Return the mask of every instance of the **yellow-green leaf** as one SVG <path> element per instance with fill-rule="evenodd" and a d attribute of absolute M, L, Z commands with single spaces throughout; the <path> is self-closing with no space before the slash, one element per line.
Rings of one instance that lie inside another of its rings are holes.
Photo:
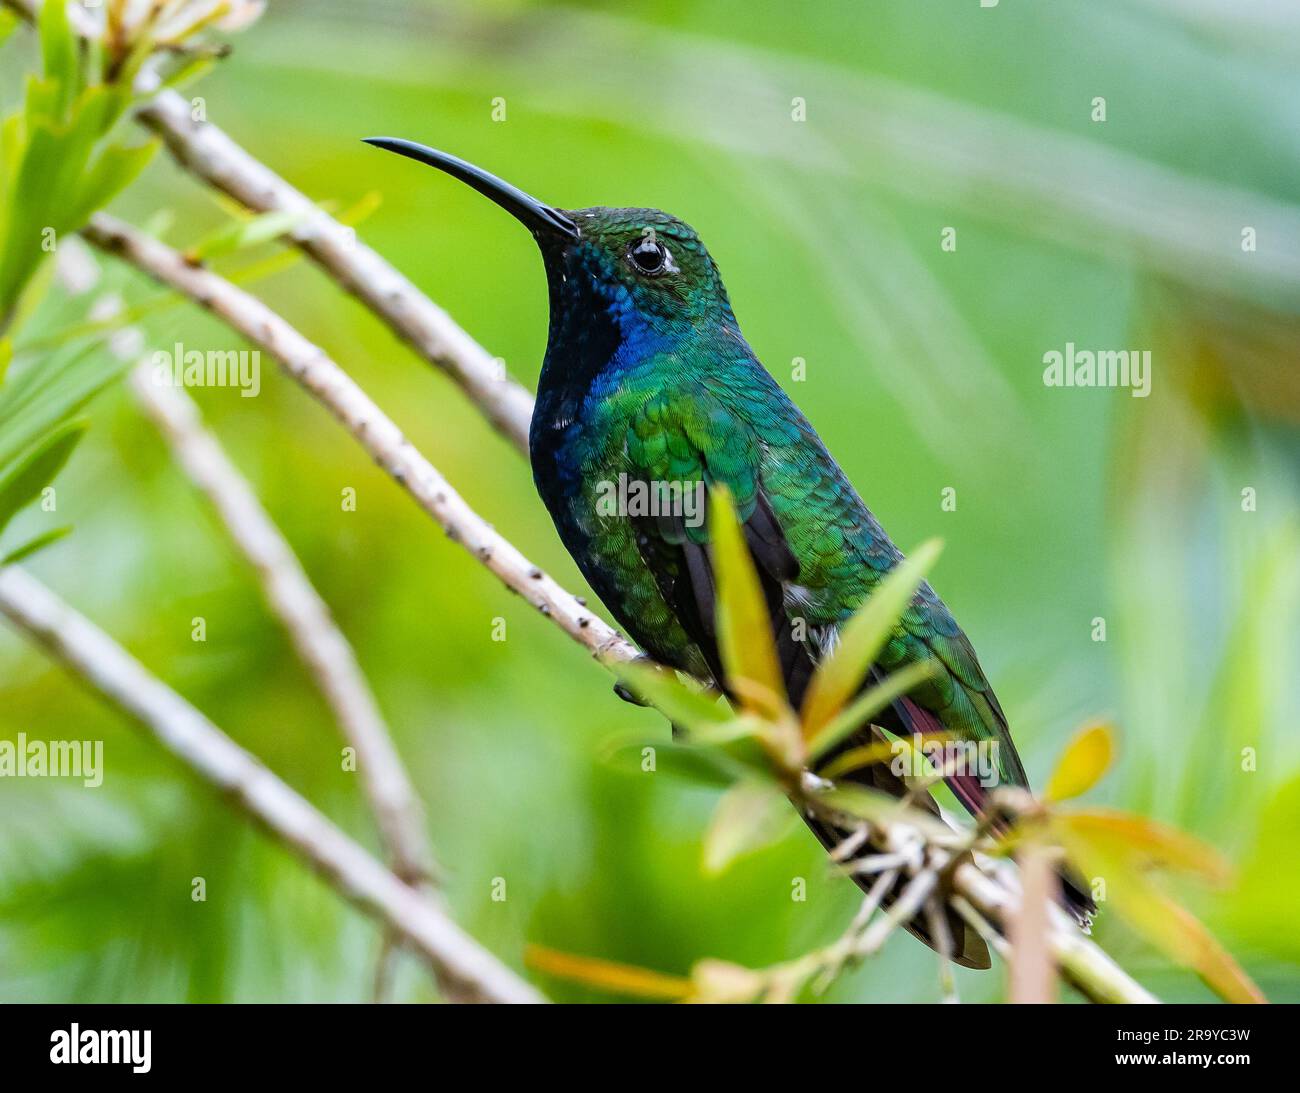
<path fill-rule="evenodd" d="M 897 742 L 890 740 L 880 739 L 868 744 L 849 749 L 838 755 L 824 767 L 817 769 L 817 774 L 831 782 L 845 775 L 872 765 L 891 762 L 898 753 Z"/>
<path fill-rule="evenodd" d="M 894 568 L 841 630 L 836 648 L 818 669 L 811 682 L 803 704 L 802 719 L 805 739 L 810 739 L 840 710 L 861 687 L 864 679 L 942 548 L 940 540 L 929 540 Z"/>
<path fill-rule="evenodd" d="M 1122 858 L 1138 869 L 1166 867 L 1197 874 L 1216 885 L 1227 884 L 1231 878 L 1231 867 L 1218 851 L 1198 838 L 1170 826 L 1135 814 L 1113 809 L 1080 809 L 1058 810 L 1055 822 L 1059 828 L 1095 847 Z"/>
<path fill-rule="evenodd" d="M 1083 727 L 1075 734 L 1067 745 L 1051 776 L 1044 795 L 1047 801 L 1059 801 L 1083 795 L 1098 782 L 1113 761 L 1114 749 L 1113 730 L 1107 725 L 1101 723 Z"/>
<path fill-rule="evenodd" d="M 787 830 L 792 813 L 788 801 L 774 784 L 756 780 L 746 780 L 734 786 L 724 794 L 715 811 L 704 839 L 704 864 L 706 872 L 715 874 L 723 871 L 738 857 L 776 840 Z"/>
<path fill-rule="evenodd" d="M 929 678 L 935 670 L 934 660 L 927 660 L 909 665 L 892 674 L 862 694 L 826 724 L 812 733 L 807 745 L 810 761 L 814 761 L 831 750 L 852 732 L 867 723 L 870 718 Z"/>
<path fill-rule="evenodd" d="M 70 524 L 41 533 L 4 554 L 0 561 L 0 567 L 7 566 L 22 561 L 68 535 L 72 530 Z"/>
<path fill-rule="evenodd" d="M 619 734 L 604 742 L 598 754 L 599 761 L 615 770 L 639 776 L 664 776 L 724 790 L 729 788 L 748 773 L 746 767 L 718 749 L 701 748 L 670 741 L 647 740 L 643 735 Z"/>
<path fill-rule="evenodd" d="M 60 471 L 88 427 L 85 421 L 71 421 L 59 426 L 44 437 L 33 450 L 6 469 L 0 480 L 0 531 L 4 528 L 18 511 L 38 498 L 43 490 Z"/>
<path fill-rule="evenodd" d="M 1064 813 L 1049 820 L 1054 835 L 1086 875 L 1104 877 L 1110 902 L 1129 924 L 1172 960 L 1196 971 L 1211 988 L 1228 1002 L 1257 1004 L 1267 1000 L 1242 969 L 1199 920 L 1159 889 L 1145 870 L 1154 862 L 1153 846 L 1160 848 L 1164 861 L 1174 856 L 1189 864 L 1192 839 L 1177 832 L 1172 838 L 1164 828 L 1154 840 L 1137 844 L 1127 841 L 1122 835 L 1150 835 L 1151 823 L 1132 816 L 1132 824 L 1095 823 L 1089 814 Z"/>
<path fill-rule="evenodd" d="M 291 210 L 275 210 L 225 225 L 198 242 L 186 252 L 187 259 L 197 263 L 266 243 L 292 232 L 314 213 L 314 208 Z"/>
<path fill-rule="evenodd" d="M 784 702 L 784 689 L 765 599 L 729 493 L 725 487 L 717 486 L 710 492 L 710 534 L 717 589 L 717 621 L 720 651 L 728 682 L 742 706 L 771 716 Z"/>
<path fill-rule="evenodd" d="M 934 815 L 906 805 L 895 798 L 878 790 L 856 785 L 836 787 L 819 793 L 815 797 L 822 805 L 849 818 L 880 824 L 898 822 L 910 824 L 931 838 L 950 838 L 954 833 L 953 829 Z"/>

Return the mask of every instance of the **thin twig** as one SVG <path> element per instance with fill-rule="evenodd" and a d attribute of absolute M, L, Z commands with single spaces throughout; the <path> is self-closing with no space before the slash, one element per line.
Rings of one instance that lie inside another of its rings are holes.
<path fill-rule="evenodd" d="M 944 902 L 937 896 L 932 896 L 926 903 L 926 918 L 929 932 L 938 956 L 938 969 L 941 991 L 944 1003 L 955 1003 L 959 1001 L 957 994 L 952 962 L 954 942 L 944 909 Z"/>
<path fill-rule="evenodd" d="M 1011 946 L 1008 994 L 1009 1001 L 1018 1004 L 1046 1004 L 1054 1001 L 1055 973 L 1047 943 L 1047 937 L 1050 926 L 1049 907 L 1060 898 L 1053 857 L 1048 847 L 1026 837 L 1017 854 L 1020 883 L 1019 906 L 1008 924 L 1008 936 Z"/>
<path fill-rule="evenodd" d="M 441 909 L 402 882 L 300 795 L 227 736 L 206 717 L 150 673 L 113 640 L 26 572 L 12 566 L 0 570 L 0 611 L 94 691 L 134 719 L 164 747 L 270 831 L 322 875 L 329 884 L 359 908 L 388 925 L 430 964 L 441 980 L 453 985 L 457 996 L 488 1002 L 534 1003 L 545 1000 L 456 925 Z"/>
<path fill-rule="evenodd" d="M 813 984 L 813 991 L 818 994 L 824 993 L 839 975 L 848 961 L 852 951 L 854 939 L 867 927 L 886 895 L 893 887 L 899 876 L 899 869 L 890 869 L 882 872 L 864 898 L 860 908 L 839 942 L 828 950 L 824 968 Z"/>
<path fill-rule="evenodd" d="M 933 869 L 923 869 L 914 876 L 903 889 L 896 900 L 884 915 L 874 920 L 860 936 L 852 948 L 852 958 L 862 959 L 877 952 L 896 927 L 910 920 L 927 900 L 937 884 L 937 877 Z"/>

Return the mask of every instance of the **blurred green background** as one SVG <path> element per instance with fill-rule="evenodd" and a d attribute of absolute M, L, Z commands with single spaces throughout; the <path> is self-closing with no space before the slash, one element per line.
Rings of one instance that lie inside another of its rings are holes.
<path fill-rule="evenodd" d="M 937 534 L 948 544 L 933 581 L 976 644 L 1038 785 L 1072 730 L 1090 716 L 1114 717 L 1123 750 L 1095 799 L 1182 825 L 1220 848 L 1242 871 L 1232 892 L 1187 896 L 1274 1001 L 1300 1001 L 1300 742 L 1295 713 L 1300 692 L 1300 198 L 1298 17 L 1280 5 L 1180 0 L 891 0 L 805 4 L 686 1 L 586 4 L 279 2 L 188 95 L 203 96 L 208 116 L 309 195 L 344 209 L 383 195 L 359 231 L 531 386 L 546 343 L 546 290 L 534 244 L 510 218 L 460 185 L 358 143 L 372 133 L 412 137 L 471 159 L 552 203 L 662 206 L 694 224 L 718 260 L 748 340 L 808 414 L 886 528 L 904 549 Z M 840 933 L 859 897 L 801 827 L 717 877 L 701 871 L 700 839 L 717 792 L 602 759 L 609 740 L 630 730 L 667 739 L 661 718 L 618 701 L 606 673 L 448 540 L 295 385 L 265 361 L 259 398 L 224 389 L 191 392 L 284 530 L 356 648 L 421 793 L 456 917 L 517 967 L 526 941 L 682 974 L 703 955 L 760 965 L 800 953 Z M 215 795 L 12 634 L 0 628 L 0 736 L 105 740 L 105 784 L 0 779 L 0 1001 L 351 1001 L 369 997 L 379 933 Z M 355 775 L 340 770 L 338 734 L 243 564 L 119 383 L 91 406 L 92 432 L 59 481 L 59 514 L 26 513 L 26 530 L 73 521 L 74 534 L 31 568 L 366 844 L 376 842 Z M 519 459 L 457 392 L 309 264 L 297 262 L 254 289 L 347 367 L 478 510 L 563 584 L 580 586 Z M 113 210 L 139 224 L 169 209 L 169 241 L 187 245 L 228 214 L 162 153 Z M 1069 343 L 1153 351 L 1152 394 L 1044 387 L 1042 355 Z M 834 1001 L 936 1001 L 934 954 L 903 935 L 832 989 Z M 1169 1001 L 1210 997 L 1194 977 L 1167 964 L 1104 909 L 1095 936 L 1137 977 Z M 150 314 L 149 345 L 241 349 L 224 328 L 183 304 Z M 34 44 L 24 32 L 0 50 L 6 110 Z M 958 975 L 964 999 L 993 1001 L 1003 993 L 1003 969 Z M 396 985 L 402 999 L 433 997 L 422 968 L 409 960 Z M 131 301 L 155 295 L 140 279 L 105 270 Z M 593 991 L 543 979 L 554 998 L 599 1000 Z M 54 332 L 68 315 L 51 306 L 41 320 Z M 207 902 L 190 901 L 195 876 L 207 879 Z M 207 619 L 207 642 L 190 640 L 194 617 Z M 807 878 L 807 901 L 791 900 L 792 878 Z M 340 511 L 344 488 L 357 489 L 357 511 Z M 1242 251 L 1242 228 L 1257 229 L 1257 250 Z"/>

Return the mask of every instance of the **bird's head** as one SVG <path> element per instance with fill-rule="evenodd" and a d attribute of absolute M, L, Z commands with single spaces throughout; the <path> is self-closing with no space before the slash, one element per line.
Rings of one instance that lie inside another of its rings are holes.
<path fill-rule="evenodd" d="M 552 322 L 581 318 L 583 311 L 602 310 L 628 333 L 631 327 L 650 327 L 665 331 L 714 322 L 734 323 L 726 292 L 713 260 L 693 229 L 681 220 L 656 209 L 597 207 L 565 211 L 542 203 L 516 187 L 459 158 L 413 142 L 395 138 L 368 138 L 366 142 L 422 162 L 454 176 L 505 209 L 531 231 L 543 254 L 551 290 Z"/>

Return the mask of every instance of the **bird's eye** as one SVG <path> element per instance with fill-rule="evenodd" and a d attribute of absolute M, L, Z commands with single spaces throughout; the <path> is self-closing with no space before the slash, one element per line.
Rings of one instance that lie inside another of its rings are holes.
<path fill-rule="evenodd" d="M 648 237 L 642 239 L 629 250 L 628 258 L 637 271 L 648 276 L 654 276 L 672 268 L 671 258 L 666 248 L 656 240 Z"/>

